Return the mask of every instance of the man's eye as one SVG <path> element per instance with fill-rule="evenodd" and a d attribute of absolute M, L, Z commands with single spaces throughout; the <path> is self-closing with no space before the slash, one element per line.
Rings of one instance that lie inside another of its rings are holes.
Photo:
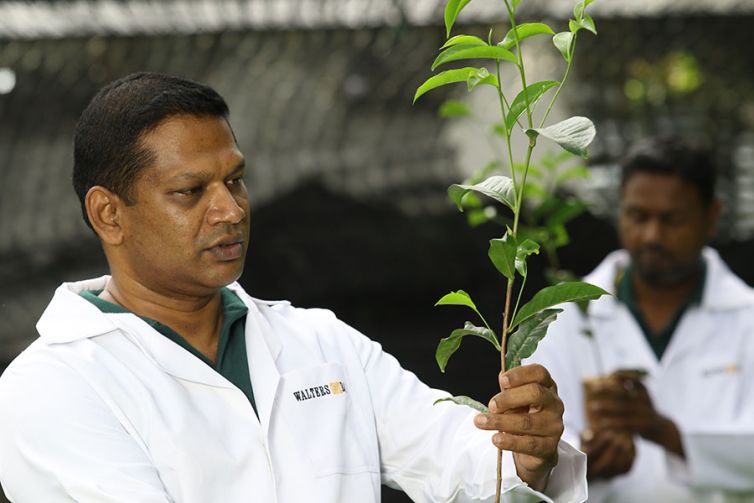
<path fill-rule="evenodd" d="M 187 196 L 193 195 L 198 193 L 201 191 L 201 187 L 190 187 L 192 188 L 188 188 L 175 191 L 176 194 Z"/>
<path fill-rule="evenodd" d="M 230 185 L 236 185 L 240 184 L 243 180 L 243 177 L 240 176 L 229 180 L 227 183 Z"/>

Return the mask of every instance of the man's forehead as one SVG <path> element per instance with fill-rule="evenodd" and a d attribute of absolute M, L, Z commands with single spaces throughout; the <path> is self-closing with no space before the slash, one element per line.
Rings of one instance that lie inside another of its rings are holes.
<path fill-rule="evenodd" d="M 621 200 L 624 206 L 649 205 L 658 209 L 674 210 L 703 204 L 698 190 L 694 185 L 677 175 L 671 174 L 636 172 L 625 181 L 621 191 Z"/>
<path fill-rule="evenodd" d="M 140 142 L 152 159 L 145 171 L 145 175 L 159 179 L 181 176 L 196 176 L 205 175 L 218 169 L 230 170 L 243 167 L 244 157 L 237 147 L 235 139 L 228 123 L 223 117 L 199 117 L 188 115 L 180 115 L 167 118 L 141 138 Z"/>

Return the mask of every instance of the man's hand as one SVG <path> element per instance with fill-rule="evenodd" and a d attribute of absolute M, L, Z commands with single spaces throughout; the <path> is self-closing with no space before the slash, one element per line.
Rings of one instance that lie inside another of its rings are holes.
<path fill-rule="evenodd" d="M 657 444 L 682 457 L 684 456 L 679 431 L 673 422 L 657 412 L 647 390 L 635 372 L 618 370 L 611 375 L 614 385 L 606 386 L 602 388 L 587 401 L 587 414 L 590 418 L 592 431 L 607 430 L 637 434 L 646 439 Z"/>
<path fill-rule="evenodd" d="M 587 456 L 587 479 L 592 480 L 602 478 L 609 478 L 626 473 L 630 470 L 635 458 L 635 449 L 632 437 L 630 433 L 605 430 L 592 431 L 588 430 L 581 435 L 581 449 Z"/>
<path fill-rule="evenodd" d="M 547 483 L 550 471 L 558 463 L 558 443 L 564 430 L 563 419 L 564 406 L 557 393 L 557 388 L 548 371 L 540 365 L 533 364 L 515 368 L 499 375 L 501 393 L 495 395 L 489 403 L 490 412 L 486 414 L 479 414 L 475 420 L 477 426 L 482 429 L 499 431 L 492 438 L 495 447 L 513 452 L 518 476 L 531 487 L 537 490 L 543 490 Z"/>

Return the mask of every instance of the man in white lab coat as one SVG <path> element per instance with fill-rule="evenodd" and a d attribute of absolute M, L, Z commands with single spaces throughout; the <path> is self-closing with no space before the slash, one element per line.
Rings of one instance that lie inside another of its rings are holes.
<path fill-rule="evenodd" d="M 590 303 L 586 311 L 571 305 L 551 327 L 532 360 L 542 363 L 551 371 L 565 403 L 566 438 L 582 448 L 588 455 L 589 502 L 695 502 L 754 501 L 754 292 L 728 269 L 715 251 L 704 246 L 713 237 L 721 205 L 715 198 L 715 171 L 710 155 L 675 138 L 655 138 L 639 143 L 623 161 L 619 234 L 624 249 L 611 254 L 585 279 L 615 294 Z M 585 403 L 582 380 L 599 375 L 611 375 L 610 379 L 589 392 L 593 397 Z"/>
<path fill-rule="evenodd" d="M 249 207 L 244 178 L 244 160 L 229 124 L 227 105 L 215 91 L 196 82 L 144 72 L 125 77 L 101 89 L 83 113 L 76 127 L 73 183 L 87 224 L 99 235 L 110 269 L 110 276 L 61 285 L 37 325 L 40 337 L 10 365 L 0 379 L 0 481 L 7 496 L 16 503 L 96 502 L 265 503 L 271 502 L 378 503 L 381 482 L 405 490 L 416 502 L 491 501 L 495 493 L 496 446 L 503 448 L 504 496 L 509 501 L 584 501 L 586 480 L 584 456 L 561 440 L 563 406 L 549 373 L 539 365 L 520 367 L 500 376 L 501 393 L 492 398 L 489 413 L 476 414 L 462 406 L 431 403 L 446 394 L 423 385 L 377 345 L 323 310 L 296 309 L 287 303 L 254 300 L 236 284 L 249 243 Z"/>

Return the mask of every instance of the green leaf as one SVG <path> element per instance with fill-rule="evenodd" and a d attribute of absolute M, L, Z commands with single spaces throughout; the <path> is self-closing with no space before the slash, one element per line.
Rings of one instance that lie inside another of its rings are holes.
<path fill-rule="evenodd" d="M 571 52 L 572 42 L 576 33 L 569 31 L 567 32 L 562 32 L 558 33 L 553 36 L 553 42 L 556 47 L 560 52 L 566 61 L 570 62 L 572 58 Z"/>
<path fill-rule="evenodd" d="M 450 198 L 457 206 L 460 211 L 463 211 L 462 200 L 465 195 L 470 192 L 474 192 L 482 194 L 504 204 L 510 209 L 514 208 L 515 197 L 513 183 L 509 177 L 500 175 L 492 176 L 481 182 L 473 185 L 461 185 L 457 184 L 451 185 L 448 189 L 448 194 Z"/>
<path fill-rule="evenodd" d="M 487 46 L 489 44 L 479 37 L 470 35 L 457 35 L 445 41 L 445 44 L 439 49 L 444 49 L 452 46 L 461 44 L 470 45 Z"/>
<path fill-rule="evenodd" d="M 525 23 L 517 26 L 515 30 L 511 29 L 506 35 L 504 39 L 499 43 L 497 45 L 506 49 L 510 49 L 516 45 L 515 40 L 516 33 L 518 36 L 519 42 L 527 38 L 540 34 L 549 34 L 554 35 L 555 32 L 547 25 L 543 23 Z"/>
<path fill-rule="evenodd" d="M 418 98 L 427 92 L 436 88 L 449 84 L 463 82 L 467 82 L 469 75 L 473 72 L 477 72 L 478 68 L 468 67 L 464 68 L 444 71 L 427 79 L 416 91 L 413 101 L 415 103 Z"/>
<path fill-rule="evenodd" d="M 489 325 L 481 314 L 468 293 L 462 290 L 459 290 L 455 292 L 448 293 L 435 303 L 435 306 L 450 305 L 466 306 L 472 309 L 480 318 L 485 325 L 489 328 Z"/>
<path fill-rule="evenodd" d="M 547 90 L 548 90 L 560 84 L 556 81 L 541 81 L 532 84 L 526 87 L 526 94 L 523 89 L 515 98 L 511 104 L 507 115 L 505 119 L 505 126 L 509 133 L 520 116 L 526 110 L 527 102 L 527 96 L 530 108 L 536 103 Z"/>
<path fill-rule="evenodd" d="M 583 201 L 576 199 L 570 199 L 562 202 L 556 210 L 552 214 L 547 217 L 546 224 L 548 227 L 565 224 L 585 211 L 587 206 Z"/>
<path fill-rule="evenodd" d="M 482 209 L 476 209 L 466 212 L 467 217 L 467 221 L 470 227 L 474 228 L 479 226 L 488 222 L 496 216 L 494 207 L 487 207 Z"/>
<path fill-rule="evenodd" d="M 525 199 L 538 198 L 546 198 L 549 194 L 547 190 L 543 186 L 535 184 L 528 180 L 524 188 L 524 193 Z"/>
<path fill-rule="evenodd" d="M 582 282 L 568 282 L 544 288 L 535 294 L 533 298 L 527 303 L 521 307 L 510 326 L 511 329 L 520 324 L 529 318 L 545 309 L 567 302 L 577 302 L 585 300 L 593 300 L 609 293 L 597 286 Z"/>
<path fill-rule="evenodd" d="M 563 224 L 553 224 L 548 226 L 548 230 L 549 234 L 548 243 L 553 249 L 557 249 L 570 243 L 570 238 L 566 229 Z"/>
<path fill-rule="evenodd" d="M 569 20 L 569 28 L 572 33 L 576 33 L 582 29 L 586 29 L 596 35 L 597 33 L 596 27 L 594 22 L 592 18 L 588 15 L 584 15 L 579 21 Z"/>
<path fill-rule="evenodd" d="M 594 1 L 592 0 L 580 0 L 574 8 L 574 17 L 578 20 L 583 19 L 585 9 Z"/>
<path fill-rule="evenodd" d="M 556 142 L 564 149 L 570 152 L 578 155 L 584 158 L 588 157 L 587 148 L 594 138 L 596 134 L 596 130 L 593 124 L 588 118 L 582 117 L 572 117 L 561 122 L 552 125 L 545 128 L 531 129 L 526 130 L 526 134 L 530 137 L 542 136 Z"/>
<path fill-rule="evenodd" d="M 507 344 L 506 357 L 506 370 L 520 366 L 522 360 L 531 356 L 535 351 L 539 343 L 546 335 L 548 326 L 555 320 L 562 309 L 545 309 L 531 317 L 522 323 L 514 333 L 510 335 Z"/>
<path fill-rule="evenodd" d="M 467 87 L 469 92 L 470 92 L 479 85 L 486 84 L 490 85 L 494 87 L 499 87 L 499 84 L 497 78 L 489 73 L 489 71 L 485 68 L 479 68 L 474 72 L 470 73 L 467 79 Z"/>
<path fill-rule="evenodd" d="M 459 15 L 462 10 L 471 0 L 448 0 L 445 10 L 444 14 L 444 18 L 446 30 L 446 37 L 450 37 L 450 33 L 458 15 Z"/>
<path fill-rule="evenodd" d="M 578 281 L 578 277 L 571 271 L 560 269 L 546 268 L 544 272 L 547 282 L 552 285 L 564 282 Z M 583 303 L 587 303 L 590 301 L 584 301 L 576 304 L 580 307 Z"/>
<path fill-rule="evenodd" d="M 519 4 L 520 4 L 522 0 L 512 0 L 511 3 L 512 8 L 515 12 L 515 10 Z"/>
<path fill-rule="evenodd" d="M 469 178 L 464 181 L 465 184 L 469 184 L 473 185 L 482 181 L 488 177 L 494 172 L 500 169 L 502 164 L 499 160 L 492 160 L 484 166 L 478 170 Z"/>
<path fill-rule="evenodd" d="M 517 242 L 511 234 L 507 233 L 501 238 L 491 239 L 488 254 L 491 261 L 498 271 L 507 279 L 513 280 L 515 275 L 515 264 L 517 253 Z"/>
<path fill-rule="evenodd" d="M 448 118 L 467 117 L 471 115 L 471 112 L 467 103 L 457 100 L 446 100 L 440 107 L 438 111 L 438 115 L 443 118 Z"/>
<path fill-rule="evenodd" d="M 590 16 L 585 14 L 583 19 L 582 22 L 582 26 L 586 29 L 591 32 L 595 35 L 597 35 L 597 33 L 596 26 L 594 21 Z"/>
<path fill-rule="evenodd" d="M 585 8 L 584 3 L 580 1 L 575 5 L 573 10 L 574 16 L 574 17 L 577 21 L 581 19 L 582 19 Z"/>
<path fill-rule="evenodd" d="M 564 170 L 558 173 L 556 180 L 556 184 L 558 185 L 570 180 L 575 179 L 585 179 L 589 177 L 589 172 L 586 166 L 579 165 Z"/>
<path fill-rule="evenodd" d="M 439 66 L 454 61 L 470 59 L 483 59 L 506 60 L 516 62 L 516 56 L 505 48 L 494 46 L 471 44 L 458 44 L 447 48 L 438 55 L 431 67 L 433 71 Z"/>
<path fill-rule="evenodd" d="M 450 401 L 459 405 L 464 405 L 472 408 L 480 412 L 485 413 L 489 412 L 489 409 L 483 404 L 467 396 L 460 395 L 462 396 L 458 396 L 443 398 L 439 399 L 434 402 L 433 401 L 433 405 L 446 401 Z"/>
<path fill-rule="evenodd" d="M 527 277 L 528 272 L 527 267 L 527 257 L 533 254 L 538 254 L 540 249 L 539 244 L 529 239 L 527 239 L 518 244 L 515 257 L 515 267 L 516 269 L 522 277 Z"/>
<path fill-rule="evenodd" d="M 449 293 L 445 295 L 439 300 L 435 304 L 435 306 L 448 305 L 456 305 L 465 306 L 469 307 L 475 311 L 477 311 L 477 308 L 470 296 L 466 292 L 462 290 L 457 290 L 459 291 Z"/>
<path fill-rule="evenodd" d="M 480 337 L 488 341 L 500 352 L 500 345 L 494 333 L 489 328 L 476 326 L 467 321 L 464 326 L 464 328 L 453 330 L 449 337 L 441 339 L 436 350 L 436 360 L 441 371 L 444 373 L 449 359 L 459 348 L 464 337 L 468 335 L 472 335 Z"/>
<path fill-rule="evenodd" d="M 505 138 L 508 132 L 507 131 L 503 122 L 499 122 L 499 123 L 494 124 L 491 130 L 492 133 L 501 137 Z"/>

